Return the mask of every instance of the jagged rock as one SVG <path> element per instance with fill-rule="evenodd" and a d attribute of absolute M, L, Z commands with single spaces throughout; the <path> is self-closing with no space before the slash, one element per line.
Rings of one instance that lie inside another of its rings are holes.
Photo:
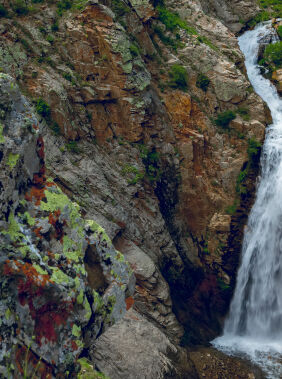
<path fill-rule="evenodd" d="M 58 376 L 74 370 L 76 361 L 83 348 L 87 346 L 90 333 L 92 339 L 123 316 L 126 308 L 125 293 L 129 296 L 133 293 L 135 281 L 131 270 L 121 254 L 114 249 L 109 238 L 101 227 L 92 220 L 83 221 L 79 206 L 71 201 L 52 180 L 46 178 L 44 160 L 44 146 L 40 131 L 41 127 L 38 122 L 31 105 L 21 94 L 14 80 L 7 75 L 0 74 L 1 133 L 0 137 L 1 159 L 1 175 L 5 174 L 3 180 L 10 178 L 6 188 L 2 187 L 1 208 L 2 223 L 0 233 L 0 268 L 1 274 L 0 287 L 1 297 L 0 301 L 1 315 L 0 329 L 1 333 L 0 364 L 0 376 L 7 377 L 13 372 L 14 377 L 21 375 L 32 375 L 33 366 L 49 377 Z"/>
<path fill-rule="evenodd" d="M 176 348 L 162 332 L 134 311 L 129 311 L 123 319 L 97 339 L 91 352 L 92 359 L 96 362 L 97 367 L 103 372 L 113 379 L 121 379 L 126 378 L 131 379 L 160 378 L 198 378 L 187 356 L 183 356 L 181 352 Z M 182 360 L 186 360 L 185 364 Z"/>

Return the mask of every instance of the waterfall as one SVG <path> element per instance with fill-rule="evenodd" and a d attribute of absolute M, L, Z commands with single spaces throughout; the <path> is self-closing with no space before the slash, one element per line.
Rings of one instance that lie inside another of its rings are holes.
<path fill-rule="evenodd" d="M 274 34 L 270 22 L 258 25 L 254 30 L 245 32 L 239 39 L 240 48 L 245 56 L 245 62 L 249 79 L 258 95 L 267 103 L 271 111 L 273 122 L 267 129 L 261 159 L 261 175 L 257 190 L 256 199 L 250 214 L 243 241 L 241 265 L 238 272 L 236 286 L 228 317 L 225 323 L 223 336 L 213 341 L 214 346 L 230 354 L 244 354 L 263 367 L 269 378 L 282 378 L 282 220 L 282 100 L 279 96 L 274 85 L 262 76 L 257 61 L 260 42 Z"/>

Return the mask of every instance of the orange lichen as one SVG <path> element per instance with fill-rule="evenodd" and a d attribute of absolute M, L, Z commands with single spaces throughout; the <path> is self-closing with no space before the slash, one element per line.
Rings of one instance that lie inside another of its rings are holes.
<path fill-rule="evenodd" d="M 126 310 L 129 310 L 134 304 L 134 300 L 132 296 L 129 297 L 125 299 L 126 306 Z"/>

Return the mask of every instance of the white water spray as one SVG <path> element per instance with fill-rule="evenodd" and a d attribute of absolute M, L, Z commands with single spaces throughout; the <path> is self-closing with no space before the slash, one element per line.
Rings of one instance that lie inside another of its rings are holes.
<path fill-rule="evenodd" d="M 282 378 L 282 226 L 282 101 L 277 92 L 275 86 L 261 75 L 257 62 L 257 58 L 260 40 L 273 32 L 270 23 L 259 25 L 255 30 L 244 33 L 239 39 L 240 47 L 245 56 L 245 62 L 249 79 L 258 95 L 267 103 L 271 111 L 273 122 L 267 129 L 266 137 L 261 158 L 261 176 L 257 191 L 255 203 L 250 214 L 244 237 L 241 265 L 238 272 L 237 283 L 228 318 L 225 323 L 224 334 L 213 342 L 214 346 L 230 354 L 245 354 L 263 367 L 269 378 Z"/>

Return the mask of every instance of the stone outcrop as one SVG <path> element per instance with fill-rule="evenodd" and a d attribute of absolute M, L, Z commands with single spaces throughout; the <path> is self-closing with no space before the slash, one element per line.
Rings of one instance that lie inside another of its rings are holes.
<path fill-rule="evenodd" d="M 59 377 L 67 371 L 74 372 L 76 360 L 84 348 L 92 344 L 96 336 L 123 316 L 126 310 L 125 296 L 133 295 L 134 288 L 134 276 L 122 254 L 114 249 L 109 238 L 101 227 L 93 220 L 84 221 L 81 216 L 78 204 L 72 202 L 53 181 L 46 178 L 44 159 L 44 145 L 40 130 L 40 126 L 30 104 L 20 93 L 15 81 L 4 73 L 0 75 L 1 128 L 1 228 L 0 241 L 1 251 L 0 268 L 1 274 L 0 289 L 1 327 L 0 370 L 2 378 L 13 374 L 13 377 L 30 376 L 35 371 L 46 377 Z"/>
<path fill-rule="evenodd" d="M 96 340 L 93 351 L 93 360 L 101 371 L 106 373 L 111 378 L 116 379 L 129 378 L 127 379 L 156 378 L 168 378 L 187 377 L 194 379 L 198 377 L 192 363 L 184 352 L 180 348 L 176 348 L 162 332 L 161 330 L 154 326 L 137 313 L 131 310 L 123 319 Z"/>

